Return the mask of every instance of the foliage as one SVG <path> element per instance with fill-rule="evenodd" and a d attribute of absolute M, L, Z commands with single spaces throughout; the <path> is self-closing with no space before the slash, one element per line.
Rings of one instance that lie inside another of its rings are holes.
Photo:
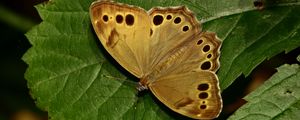
<path fill-rule="evenodd" d="M 29 66 L 25 75 L 32 95 L 37 101 L 37 105 L 41 108 L 49 112 L 49 116 L 53 119 L 144 119 L 178 119 L 181 117 L 174 113 L 159 102 L 148 92 L 138 97 L 133 82 L 138 80 L 129 76 L 106 52 L 103 48 L 95 35 L 90 22 L 88 9 L 93 0 L 53 0 L 35 7 L 44 21 L 26 34 L 32 46 L 22 58 Z M 170 6 L 185 5 L 192 10 L 203 23 L 204 30 L 216 32 L 223 41 L 223 45 L 221 51 L 221 67 L 218 73 L 221 88 L 225 90 L 236 78 L 242 74 L 246 76 L 259 64 L 264 60 L 284 51 L 288 52 L 300 46 L 299 34 L 300 16 L 296 15 L 300 12 L 299 2 L 293 3 L 288 3 L 284 2 L 276 4 L 270 9 L 258 10 L 253 5 L 251 0 L 240 1 L 240 0 L 209 1 L 205 0 L 171 0 L 147 0 L 149 1 L 139 0 L 135 1 L 129 0 L 120 0 L 120 2 L 136 5 L 148 9 L 154 6 Z"/>

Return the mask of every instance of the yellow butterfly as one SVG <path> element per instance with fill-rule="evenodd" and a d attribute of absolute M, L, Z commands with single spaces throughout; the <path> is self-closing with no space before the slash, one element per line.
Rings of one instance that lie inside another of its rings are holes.
<path fill-rule="evenodd" d="M 214 33 L 208 32 L 202 32 L 201 25 L 191 11 L 184 6 L 162 8 L 164 7 L 157 7 L 153 8 L 147 12 L 143 9 L 135 6 L 109 1 L 95 1 L 90 7 L 90 13 L 91 21 L 95 31 L 103 46 L 116 61 L 129 72 L 140 79 L 138 90 L 148 89 L 163 103 L 171 109 L 176 112 L 189 117 L 197 119 L 211 119 L 218 116 L 222 108 L 222 100 L 220 94 L 218 79 L 215 73 L 219 67 L 219 58 L 221 42 Z"/>

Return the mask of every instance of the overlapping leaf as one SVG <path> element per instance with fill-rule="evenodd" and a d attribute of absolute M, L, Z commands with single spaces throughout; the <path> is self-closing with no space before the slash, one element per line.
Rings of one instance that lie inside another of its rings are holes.
<path fill-rule="evenodd" d="M 298 64 L 288 65 L 287 64 L 278 68 L 278 72 L 274 75 L 262 86 L 257 89 L 245 98 L 249 102 L 240 108 L 235 114 L 230 117 L 231 120 L 241 120 L 239 119 L 248 120 L 254 120 L 261 119 L 266 120 L 270 119 L 275 120 L 296 120 L 300 118 L 300 80 L 299 82 L 300 74 L 300 67 Z"/>
<path fill-rule="evenodd" d="M 50 118 L 55 119 L 154 119 L 178 119 L 179 116 L 168 109 L 157 101 L 149 92 L 138 97 L 133 82 L 137 79 L 131 78 L 122 72 L 122 68 L 116 63 L 111 58 L 102 47 L 94 34 L 89 18 L 88 9 L 93 0 L 53 0 L 37 6 L 39 13 L 44 21 L 26 34 L 32 46 L 24 56 L 23 59 L 29 66 L 25 76 L 32 95 L 37 101 L 39 107 L 48 111 Z M 186 5 L 196 14 L 198 18 L 204 20 L 204 30 L 215 31 L 222 40 L 224 40 L 222 50 L 221 63 L 221 67 L 218 73 L 222 89 L 228 87 L 237 77 L 243 73 L 248 75 L 252 69 L 265 59 L 284 51 L 289 51 L 300 46 L 299 33 L 300 19 L 297 15 L 300 11 L 299 3 L 288 4 L 282 3 L 278 4 L 274 8 L 258 11 L 252 5 L 252 0 L 243 1 L 237 0 L 212 1 L 202 0 L 146 0 L 139 0 L 135 1 L 129 0 L 119 0 L 122 2 L 140 6 L 146 9 L 156 6 L 169 6 Z"/>

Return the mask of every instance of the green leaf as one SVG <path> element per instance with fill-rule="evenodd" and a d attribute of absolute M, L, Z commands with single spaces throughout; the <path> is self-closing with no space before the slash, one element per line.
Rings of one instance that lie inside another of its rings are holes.
<path fill-rule="evenodd" d="M 295 6 L 277 7 L 261 11 L 250 11 L 243 14 L 239 14 L 225 17 L 221 19 L 210 21 L 205 25 L 206 29 L 217 32 L 219 37 L 224 40 L 222 45 L 220 63 L 221 61 L 221 67 L 218 72 L 219 79 L 221 80 L 220 83 L 221 88 L 224 89 L 228 87 L 236 78 L 242 74 L 248 76 L 254 68 L 258 65 L 263 61 L 272 57 L 284 51 L 288 52 L 300 46 L 300 16 L 295 14 L 300 11 L 300 6 L 299 5 Z"/>
<path fill-rule="evenodd" d="M 278 72 L 275 74 L 267 81 L 261 86 L 250 94 L 244 98 L 249 102 L 244 105 L 233 115 L 228 119 L 233 120 L 241 120 L 239 119 L 248 120 L 270 120 L 268 119 L 277 120 L 295 120 L 300 118 L 300 80 L 299 82 L 300 74 L 300 66 L 297 64 L 289 65 L 285 64 L 278 68 Z"/>
<path fill-rule="evenodd" d="M 44 21 L 26 34 L 32 46 L 22 58 L 29 66 L 26 72 L 25 76 L 28 81 L 28 86 L 39 107 L 49 112 L 49 118 L 62 120 L 65 119 L 69 120 L 84 119 L 187 119 L 171 111 L 162 104 L 148 91 L 143 95 L 138 95 L 135 87 L 137 79 L 129 76 L 107 53 L 103 48 L 94 33 L 89 17 L 88 9 L 93 0 L 53 0 L 35 7 Z M 286 2 L 275 4 L 273 8 L 258 11 L 253 5 L 251 0 L 226 0 L 222 1 L 192 0 L 135 0 L 120 0 L 120 2 L 136 5 L 148 9 L 154 6 L 172 6 L 185 5 L 192 10 L 203 23 L 204 30 L 215 31 L 223 41 L 221 57 L 221 67 L 218 73 L 222 89 L 228 87 L 237 77 L 243 73 L 247 75 L 260 63 L 264 60 L 284 51 L 287 52 L 300 46 L 299 34 L 300 18 L 297 14 L 300 12 L 300 3 L 284 3 Z"/>

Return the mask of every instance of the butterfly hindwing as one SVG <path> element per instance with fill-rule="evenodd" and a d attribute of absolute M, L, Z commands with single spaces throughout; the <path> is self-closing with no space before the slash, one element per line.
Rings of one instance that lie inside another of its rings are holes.
<path fill-rule="evenodd" d="M 154 82 L 148 85 L 152 92 L 157 98 L 174 111 L 175 111 L 189 117 L 197 119 L 210 119 L 214 118 L 219 115 L 220 111 L 222 107 L 222 103 L 220 95 L 220 89 L 219 89 L 217 76 L 213 73 L 209 71 L 196 71 L 179 74 L 174 74 L 165 76 Z"/>

